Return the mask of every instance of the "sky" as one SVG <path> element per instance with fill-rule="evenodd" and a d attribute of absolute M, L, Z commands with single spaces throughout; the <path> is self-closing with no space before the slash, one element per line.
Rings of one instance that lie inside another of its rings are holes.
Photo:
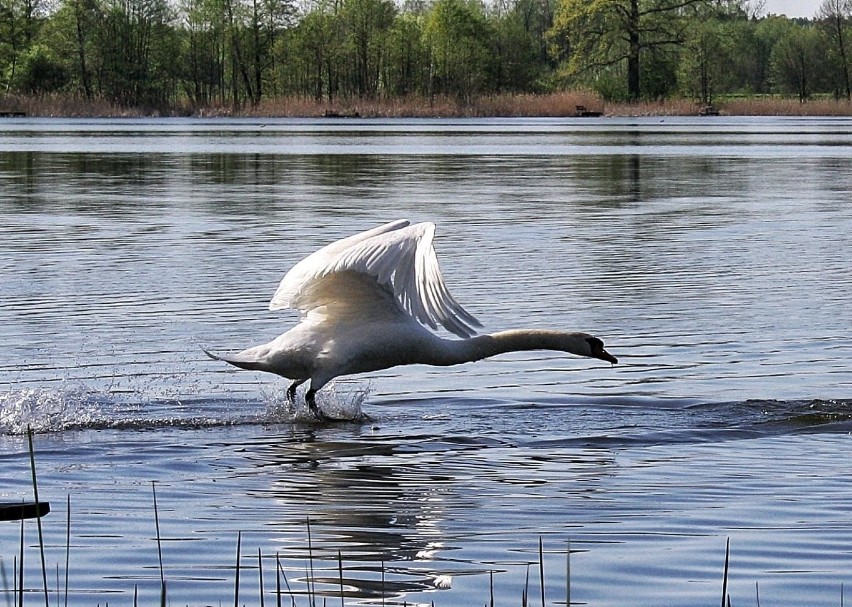
<path fill-rule="evenodd" d="M 813 17 L 817 11 L 822 1 L 820 0 L 766 0 L 765 13 L 781 14 L 785 14 L 789 17 Z"/>

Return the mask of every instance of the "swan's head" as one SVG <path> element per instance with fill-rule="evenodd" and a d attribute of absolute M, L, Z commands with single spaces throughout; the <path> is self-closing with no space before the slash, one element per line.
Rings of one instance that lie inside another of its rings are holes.
<path fill-rule="evenodd" d="M 617 364 L 618 360 L 604 349 L 604 343 L 600 338 L 589 335 L 584 337 L 584 338 L 589 350 L 587 356 L 598 359 L 603 360 L 612 364 Z"/>

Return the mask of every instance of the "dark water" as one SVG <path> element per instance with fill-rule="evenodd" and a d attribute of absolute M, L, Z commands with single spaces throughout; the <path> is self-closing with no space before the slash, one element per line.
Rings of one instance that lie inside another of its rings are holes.
<path fill-rule="evenodd" d="M 49 587 L 64 586 L 66 495 L 71 498 L 70 604 L 132 604 L 134 587 L 146 604 L 158 601 L 159 573 L 152 486 L 155 480 L 165 574 L 172 604 L 209 605 L 233 603 L 237 538 L 241 534 L 241 602 L 259 605 L 257 555 L 261 550 L 266 592 L 274 590 L 276 552 L 294 592 L 305 592 L 308 577 L 331 604 L 340 604 L 340 565 L 348 604 L 487 604 L 493 584 L 497 604 L 520 605 L 527 571 L 532 602 L 539 603 L 539 537 L 543 545 L 547 604 L 566 602 L 566 552 L 570 541 L 571 603 L 599 605 L 714 605 L 721 595 L 726 538 L 732 539 L 729 591 L 734 602 L 837 604 L 852 572 L 852 494 L 848 454 L 852 419 L 849 267 L 852 260 L 852 122 L 832 119 L 653 119 L 635 120 L 327 121 L 0 121 L 0 344 L 0 502 L 31 497 L 25 428 L 34 427 L 41 497 L 54 507 L 44 521 Z M 267 302 L 286 269 L 324 243 L 397 217 L 438 223 L 436 247 L 452 293 L 491 330 L 523 326 L 586 330 L 604 339 L 619 366 L 543 353 L 522 353 L 452 369 L 406 368 L 338 381 L 321 399 L 322 406 L 365 421 L 318 427 L 284 404 L 282 379 L 227 369 L 202 355 L 201 345 L 223 350 L 265 341 L 294 323 L 295 315 L 267 312 Z M 21 527 L 0 525 L 0 594 L 12 587 Z M 28 602 L 43 600 L 35 524 L 25 527 Z"/>

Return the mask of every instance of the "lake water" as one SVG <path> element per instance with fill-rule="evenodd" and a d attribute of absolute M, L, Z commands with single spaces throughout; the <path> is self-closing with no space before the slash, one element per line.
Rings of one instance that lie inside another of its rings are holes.
<path fill-rule="evenodd" d="M 531 604 L 541 604 L 539 540 L 543 548 L 546 604 L 570 603 L 608 606 L 717 604 L 722 594 L 726 539 L 732 541 L 728 590 L 734 603 L 837 605 L 852 582 L 852 314 L 852 121 L 842 119 L 732 118 L 557 120 L 0 120 L 0 502 L 32 498 L 25 427 L 33 427 L 40 497 L 53 507 L 42 521 L 50 601 L 64 592 L 66 544 L 70 544 L 68 605 L 157 603 L 160 589 L 157 520 L 170 605 L 233 604 L 240 542 L 239 603 L 259 606 L 259 551 L 266 601 L 273 601 L 278 553 L 285 604 L 307 605 L 309 583 L 320 605 L 486 605 L 520 605 L 527 586 Z M 294 324 L 295 314 L 268 312 L 268 302 L 285 270 L 325 243 L 396 218 L 437 223 L 436 247 L 450 290 L 490 331 L 518 327 L 584 330 L 603 338 L 618 366 L 546 352 L 515 354 L 450 369 L 412 367 L 342 379 L 319 395 L 322 406 L 362 421 L 319 426 L 284 403 L 284 379 L 233 369 L 204 357 L 201 346 L 227 351 L 266 341 Z M 18 523 L 0 523 L 0 599 L 12 605 L 22 532 Z M 36 525 L 24 526 L 26 603 L 44 603 Z"/>

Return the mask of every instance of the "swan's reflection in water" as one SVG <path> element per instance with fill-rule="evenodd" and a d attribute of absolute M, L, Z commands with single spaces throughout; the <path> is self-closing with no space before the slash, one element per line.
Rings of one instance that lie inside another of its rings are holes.
<path fill-rule="evenodd" d="M 285 571 L 303 583 L 310 577 L 318 594 L 356 598 L 397 598 L 411 604 L 421 599 L 418 593 L 451 586 L 453 577 L 499 573 L 509 565 L 536 561 L 537 555 L 522 556 L 509 532 L 525 533 L 530 521 L 523 522 L 528 512 L 506 512 L 506 486 L 513 486 L 511 501 L 516 509 L 519 495 L 529 490 L 531 500 L 542 504 L 535 509 L 546 516 L 565 514 L 564 494 L 595 492 L 589 481 L 611 474 L 606 469 L 614 463 L 610 455 L 600 451 L 549 454 L 545 452 L 521 455 L 516 445 L 507 440 L 430 434 L 382 435 L 367 427 L 302 430 L 284 440 L 273 440 L 252 446 L 250 456 L 255 464 L 264 467 L 271 484 L 268 495 L 276 501 L 275 516 L 267 523 L 276 530 L 272 540 L 285 563 Z M 548 496 L 561 503 L 548 506 L 542 498 Z M 557 526 L 567 522 L 558 515 L 551 522 Z M 506 539 L 504 548 L 495 547 L 495 539 Z M 529 529 L 528 541 L 536 540 L 535 529 Z"/>

